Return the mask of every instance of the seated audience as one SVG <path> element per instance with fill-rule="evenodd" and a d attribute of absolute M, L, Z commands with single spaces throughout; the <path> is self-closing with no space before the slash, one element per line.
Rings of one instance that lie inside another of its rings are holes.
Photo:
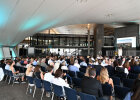
<path fill-rule="evenodd" d="M 94 68 L 90 68 L 89 71 L 89 77 L 84 77 L 82 80 L 81 85 L 81 89 L 83 93 L 85 93 L 96 96 L 96 98 L 99 98 L 103 96 L 102 86 L 101 85 L 100 80 L 99 82 L 96 78 L 96 70 Z"/>

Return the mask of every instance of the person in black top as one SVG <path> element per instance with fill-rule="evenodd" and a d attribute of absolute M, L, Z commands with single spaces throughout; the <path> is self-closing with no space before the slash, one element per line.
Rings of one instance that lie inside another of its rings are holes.
<path fill-rule="evenodd" d="M 94 68 L 90 68 L 89 71 L 89 77 L 85 77 L 82 79 L 81 86 L 82 92 L 85 93 L 96 96 L 97 99 L 103 96 L 103 93 L 101 83 L 95 78 L 96 76 L 96 70 Z"/>

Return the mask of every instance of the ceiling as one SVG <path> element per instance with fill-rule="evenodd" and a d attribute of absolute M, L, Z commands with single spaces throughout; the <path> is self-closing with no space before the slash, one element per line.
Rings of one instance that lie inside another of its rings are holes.
<path fill-rule="evenodd" d="M 9 46 L 15 46 L 25 38 L 46 29 L 63 26 L 69 25 L 80 24 L 96 23 L 101 24 L 115 24 L 128 22 L 139 23 L 140 21 L 140 0 L 0 0 L 0 45 Z"/>

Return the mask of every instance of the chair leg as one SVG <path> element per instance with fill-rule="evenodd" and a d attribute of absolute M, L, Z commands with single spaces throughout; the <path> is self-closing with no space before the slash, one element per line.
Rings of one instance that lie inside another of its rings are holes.
<path fill-rule="evenodd" d="M 6 75 L 5 83 L 7 81 L 8 77 L 8 75 Z"/>
<path fill-rule="evenodd" d="M 11 76 L 8 83 L 9 84 L 10 84 L 11 78 Z"/>
<path fill-rule="evenodd" d="M 54 93 L 52 93 L 52 97 L 51 100 L 53 100 L 54 96 Z"/>
<path fill-rule="evenodd" d="M 41 97 L 41 100 L 42 100 L 44 92 L 44 89 L 43 89 Z"/>
<path fill-rule="evenodd" d="M 36 85 L 34 89 L 33 98 L 34 98 L 36 90 Z"/>
<path fill-rule="evenodd" d="M 26 95 L 27 94 L 29 87 L 29 83 L 26 91 Z"/>
<path fill-rule="evenodd" d="M 14 77 L 12 87 L 14 85 L 15 79 Z"/>

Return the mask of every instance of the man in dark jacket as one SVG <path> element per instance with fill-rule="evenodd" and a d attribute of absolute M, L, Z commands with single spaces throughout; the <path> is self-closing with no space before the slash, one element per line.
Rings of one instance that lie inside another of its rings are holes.
<path fill-rule="evenodd" d="M 96 70 L 93 68 L 92 67 L 89 71 L 89 77 L 84 77 L 81 84 L 81 88 L 83 93 L 85 93 L 96 96 L 96 98 L 99 98 L 103 96 L 102 88 L 101 84 L 98 80 L 97 81 L 95 77 L 96 75 Z"/>

